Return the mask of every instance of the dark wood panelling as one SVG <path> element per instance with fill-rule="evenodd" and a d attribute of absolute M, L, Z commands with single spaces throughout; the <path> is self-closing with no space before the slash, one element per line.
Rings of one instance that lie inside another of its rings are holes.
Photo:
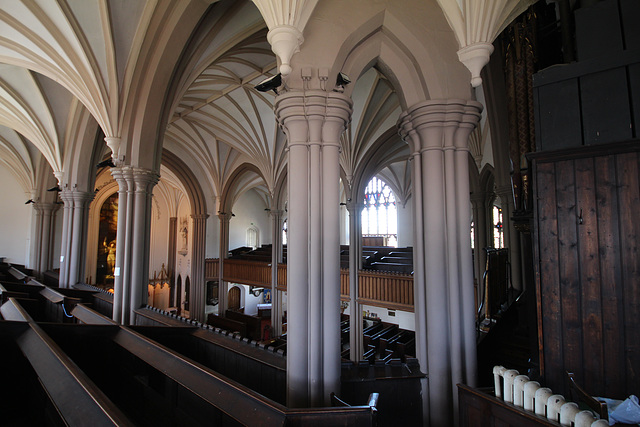
<path fill-rule="evenodd" d="M 577 249 L 577 219 L 575 191 L 574 161 L 561 161 L 556 164 L 556 185 L 558 236 L 558 246 L 559 256 L 557 260 L 558 268 L 561 318 L 562 328 L 556 339 L 561 340 L 563 362 L 564 366 L 572 366 L 580 368 L 576 374 L 581 373 L 581 353 L 580 330 L 581 324 L 579 310 L 580 303 L 579 276 L 579 263 Z M 557 390 L 563 380 L 561 376 L 554 376 L 545 384 L 553 390 Z"/>
<path fill-rule="evenodd" d="M 587 75 L 580 78 L 580 89 L 584 144 L 587 145 L 627 140 L 632 137 L 630 104 L 629 103 L 629 91 L 627 83 L 627 76 L 625 66 Z"/>
<path fill-rule="evenodd" d="M 536 179 L 538 194 L 544 194 L 545 198 L 539 198 L 537 206 L 538 226 L 534 230 L 536 234 L 536 239 L 541 243 L 535 247 L 538 254 L 539 263 L 537 271 L 538 325 L 538 331 L 548 330 L 561 331 L 561 318 L 560 293 L 557 270 L 558 250 L 557 218 L 555 188 L 555 165 L 551 163 L 540 164 L 537 170 Z M 539 347 L 549 354 L 548 358 L 544 358 L 544 353 L 540 354 L 541 370 L 547 363 L 553 366 L 557 366 L 561 364 L 562 353 L 560 340 L 549 334 L 539 334 Z M 541 283 L 545 285 L 544 294 L 540 288 Z"/>
<path fill-rule="evenodd" d="M 620 338 L 625 340 L 625 365 L 627 373 L 626 383 L 626 390 L 633 390 L 636 394 L 640 381 L 640 335 L 638 331 L 640 324 L 640 288 L 638 284 L 640 277 L 640 259 L 639 248 L 640 240 L 638 222 L 638 215 L 640 211 L 640 187 L 638 161 L 637 152 L 618 156 L 617 160 L 619 197 L 621 202 L 620 217 L 622 280 L 620 284 L 624 303 L 624 328 Z"/>
<path fill-rule="evenodd" d="M 578 79 L 571 79 L 539 87 L 535 90 L 537 94 L 536 121 L 536 142 L 539 150 L 557 149 L 575 147 L 582 145 Z"/>
<path fill-rule="evenodd" d="M 562 379 L 565 370 L 573 371 L 587 390 L 592 394 L 621 398 L 637 392 L 640 381 L 640 256 L 640 173 L 639 144 L 615 144 L 609 153 L 596 147 L 585 149 L 572 161 L 562 151 L 556 161 L 550 153 L 533 156 L 536 199 L 534 230 L 538 300 L 541 352 L 541 366 L 545 384 L 555 391 L 563 393 L 565 386 Z M 631 152 L 617 151 L 622 147 Z"/>
<path fill-rule="evenodd" d="M 636 0 L 620 0 L 620 5 L 624 40 L 625 45 L 625 49 L 632 49 L 640 47 L 640 27 L 637 21 L 640 16 L 640 2 Z"/>
<path fill-rule="evenodd" d="M 579 280 L 577 284 L 577 292 L 582 294 L 580 299 L 581 305 L 576 307 L 580 313 L 579 328 L 583 328 L 582 335 L 583 340 L 581 353 L 585 355 L 581 361 L 575 360 L 576 366 L 568 365 L 569 371 L 576 373 L 582 371 L 583 384 L 596 384 L 598 378 L 604 378 L 603 365 L 599 362 L 603 360 L 602 309 L 600 295 L 600 283 L 598 235 L 598 225 L 596 207 L 594 159 L 588 158 L 575 160 L 576 194 L 576 209 L 578 216 L 577 226 L 578 236 Z"/>
<path fill-rule="evenodd" d="M 623 302 L 619 291 L 619 286 L 621 273 L 619 251 L 620 239 L 619 224 L 617 212 L 619 203 L 616 188 L 615 155 L 608 156 L 604 155 L 594 159 L 595 170 L 597 171 L 596 180 L 597 222 L 598 227 L 601 297 L 603 332 L 603 352 L 604 380 L 604 390 L 621 390 L 623 379 L 619 367 L 623 366 L 624 340 L 619 339 L 619 333 L 622 327 L 620 314 L 623 310 Z"/>
<path fill-rule="evenodd" d="M 628 71 L 631 103 L 632 117 L 633 120 L 632 125 L 633 137 L 640 138 L 640 63 L 629 66 Z M 640 29 L 640 25 L 635 26 Z M 637 2 L 639 6 L 640 2 Z"/>
<path fill-rule="evenodd" d="M 580 8 L 575 11 L 576 43 L 578 58 L 581 61 L 598 57 L 610 53 L 612 50 L 620 52 L 623 48 L 623 44 L 617 0 L 603 0 L 598 3 L 585 7 Z"/>

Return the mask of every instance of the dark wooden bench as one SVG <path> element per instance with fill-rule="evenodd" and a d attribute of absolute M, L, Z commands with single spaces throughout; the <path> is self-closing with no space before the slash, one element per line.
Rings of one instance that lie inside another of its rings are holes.
<path fill-rule="evenodd" d="M 225 314 L 227 318 L 236 321 L 243 323 L 246 327 L 246 333 L 242 335 L 252 340 L 260 341 L 262 337 L 262 327 L 261 329 L 262 322 L 260 318 L 235 311 L 231 310 L 227 310 Z"/>
<path fill-rule="evenodd" d="M 231 333 L 237 333 L 242 337 L 246 337 L 247 333 L 247 329 L 246 324 L 241 322 L 212 314 L 209 314 L 207 318 L 207 324 L 217 328 L 223 329 Z"/>
<path fill-rule="evenodd" d="M 153 308 L 147 306 L 134 310 L 135 317 L 134 322 L 135 325 L 144 326 L 159 326 L 182 327 L 194 327 L 196 326 L 187 322 L 186 319 L 175 317 L 164 314 Z"/>
<path fill-rule="evenodd" d="M 96 385 L 87 376 L 33 320 L 14 298 L 0 307 L 0 311 L 5 319 L 21 322 L 25 325 L 15 341 L 35 372 L 49 400 L 55 408 L 52 413 L 57 414 L 62 421 L 62 425 L 78 426 L 86 424 L 87 420 L 91 420 L 91 425 L 98 426 L 132 426 L 131 422 Z"/>
<path fill-rule="evenodd" d="M 369 265 L 373 270 L 380 271 L 387 271 L 406 274 L 411 274 L 413 271 L 413 266 L 411 263 L 410 265 L 398 263 L 378 262 L 374 262 Z"/>
<path fill-rule="evenodd" d="M 92 299 L 93 308 L 100 313 L 108 317 L 113 318 L 113 294 L 102 289 L 90 285 L 78 283 L 78 284 L 73 285 L 73 288 L 85 291 L 92 292 Z"/>

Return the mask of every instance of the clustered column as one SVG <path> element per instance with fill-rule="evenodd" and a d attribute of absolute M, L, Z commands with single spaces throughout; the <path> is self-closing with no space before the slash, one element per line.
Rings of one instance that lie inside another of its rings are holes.
<path fill-rule="evenodd" d="M 147 302 L 147 292 L 151 215 L 151 198 L 153 188 L 160 178 L 156 171 L 128 166 L 112 168 L 112 175 L 119 185 L 119 199 L 116 254 L 114 293 L 114 320 L 124 324 L 128 324 L 134 321 L 133 311 Z"/>
<path fill-rule="evenodd" d="M 223 316 L 225 315 L 228 305 L 227 282 L 223 280 L 224 274 L 224 260 L 227 256 L 229 249 L 229 224 L 232 217 L 232 213 L 224 213 L 222 212 L 218 214 L 220 222 L 220 237 L 219 260 L 219 270 L 218 293 L 218 315 Z"/>
<path fill-rule="evenodd" d="M 338 392 L 340 384 L 340 329 L 339 210 L 339 161 L 340 137 L 351 117 L 352 103 L 349 97 L 337 92 L 312 91 L 302 92 L 292 91 L 277 97 L 275 108 L 277 118 L 287 136 L 289 152 L 288 169 L 289 196 L 288 215 L 288 248 L 287 257 L 288 279 L 288 309 L 287 402 L 290 407 L 319 406 L 326 404 L 330 392 Z"/>
<path fill-rule="evenodd" d="M 361 245 L 362 241 L 361 237 L 362 223 L 362 211 L 364 208 L 364 204 L 351 201 L 347 203 L 347 209 L 349 213 L 349 283 L 350 301 L 349 305 L 350 325 L 350 359 L 353 361 L 358 361 L 362 359 L 364 353 L 363 344 L 362 306 L 358 303 L 359 293 L 359 272 L 362 266 Z"/>
<path fill-rule="evenodd" d="M 421 103 L 410 109 L 401 117 L 400 132 L 410 145 L 413 169 L 414 221 L 416 240 L 414 244 L 414 277 L 417 353 L 422 369 L 426 371 L 428 380 L 425 392 L 425 414 L 432 425 L 447 425 L 455 422 L 449 418 L 457 409 L 455 384 L 460 383 L 474 385 L 476 373 L 475 332 L 475 307 L 470 236 L 470 214 L 468 152 L 468 137 L 480 118 L 481 105 L 475 101 L 453 100 L 433 100 Z"/>
<path fill-rule="evenodd" d="M 278 284 L 278 264 L 282 263 L 283 259 L 283 253 L 282 232 L 284 211 L 280 210 L 271 210 L 270 213 L 272 220 L 272 253 L 271 298 L 271 303 L 272 307 L 271 314 L 271 323 L 274 336 L 278 336 L 282 335 L 282 304 L 280 292 L 277 288 Z"/>
<path fill-rule="evenodd" d="M 33 241 L 33 246 L 35 250 L 32 266 L 42 274 L 51 268 L 52 261 L 51 256 L 51 252 L 53 241 L 53 225 L 58 205 L 53 203 L 44 203 L 36 202 L 33 206 L 36 218 L 35 223 L 35 233 Z"/>
<path fill-rule="evenodd" d="M 192 234 L 192 248 L 191 271 L 190 312 L 193 319 L 201 322 L 205 322 L 206 285 L 205 287 L 205 247 L 207 214 L 195 214 L 191 216 L 193 225 Z"/>
<path fill-rule="evenodd" d="M 59 287 L 70 287 L 84 279 L 88 218 L 89 206 L 94 197 L 94 193 L 73 189 L 71 190 L 65 189 L 60 193 L 60 197 L 64 204 L 64 211 L 62 237 L 62 249 L 60 266 L 59 283 Z"/>

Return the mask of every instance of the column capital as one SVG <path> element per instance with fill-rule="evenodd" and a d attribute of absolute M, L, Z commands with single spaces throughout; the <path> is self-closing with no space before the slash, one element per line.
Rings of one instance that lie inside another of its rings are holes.
<path fill-rule="evenodd" d="M 269 215 L 274 218 L 280 218 L 284 215 L 285 211 L 283 210 L 273 210 L 273 209 L 269 211 Z"/>
<path fill-rule="evenodd" d="M 233 215 L 232 213 L 219 212 L 218 215 L 217 215 L 221 222 L 229 222 Z"/>
<path fill-rule="evenodd" d="M 194 221 L 206 221 L 206 220 L 209 216 L 209 214 L 192 214 L 191 217 Z"/>
<path fill-rule="evenodd" d="M 39 202 L 35 202 L 33 205 L 34 210 L 39 213 L 46 214 L 44 215 L 49 214 L 55 210 L 60 205 L 53 203 Z"/>
<path fill-rule="evenodd" d="M 430 100 L 419 103 L 411 107 L 401 115 L 398 124 L 400 136 L 410 143 L 414 156 L 418 150 L 423 151 L 427 149 L 440 149 L 446 146 L 453 147 L 457 150 L 468 149 L 468 137 L 479 121 L 483 106 L 478 102 L 473 100 L 450 99 L 446 100 Z M 441 137 L 441 132 L 447 128 L 454 128 L 453 139 Z"/>
<path fill-rule="evenodd" d="M 365 206 L 365 204 L 361 202 L 348 202 L 347 201 L 346 206 L 347 211 L 351 214 L 356 213 L 361 213 Z"/>
<path fill-rule="evenodd" d="M 305 91 L 292 91 L 280 95 L 276 98 L 275 109 L 276 119 L 287 135 L 289 146 L 298 145 L 320 144 L 324 146 L 332 145 L 339 147 L 340 137 L 351 117 L 353 109 L 353 102 L 350 97 L 338 92 L 329 92 L 318 90 Z"/>

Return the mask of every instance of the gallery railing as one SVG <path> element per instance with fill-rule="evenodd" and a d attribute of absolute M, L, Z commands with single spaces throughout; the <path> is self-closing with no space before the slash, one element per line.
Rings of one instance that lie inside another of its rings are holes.
<path fill-rule="evenodd" d="M 359 290 L 358 303 L 392 309 L 414 311 L 413 275 L 388 272 L 361 270 L 358 272 Z M 271 288 L 271 263 L 255 261 L 224 259 L 223 277 L 224 281 Z M 205 280 L 210 281 L 219 280 L 219 259 L 207 259 L 205 263 Z M 349 269 L 341 269 L 340 276 L 341 299 L 346 301 L 350 299 L 349 284 Z M 277 289 L 281 291 L 287 291 L 287 275 L 286 264 L 279 264 L 277 270 L 278 278 Z"/>

